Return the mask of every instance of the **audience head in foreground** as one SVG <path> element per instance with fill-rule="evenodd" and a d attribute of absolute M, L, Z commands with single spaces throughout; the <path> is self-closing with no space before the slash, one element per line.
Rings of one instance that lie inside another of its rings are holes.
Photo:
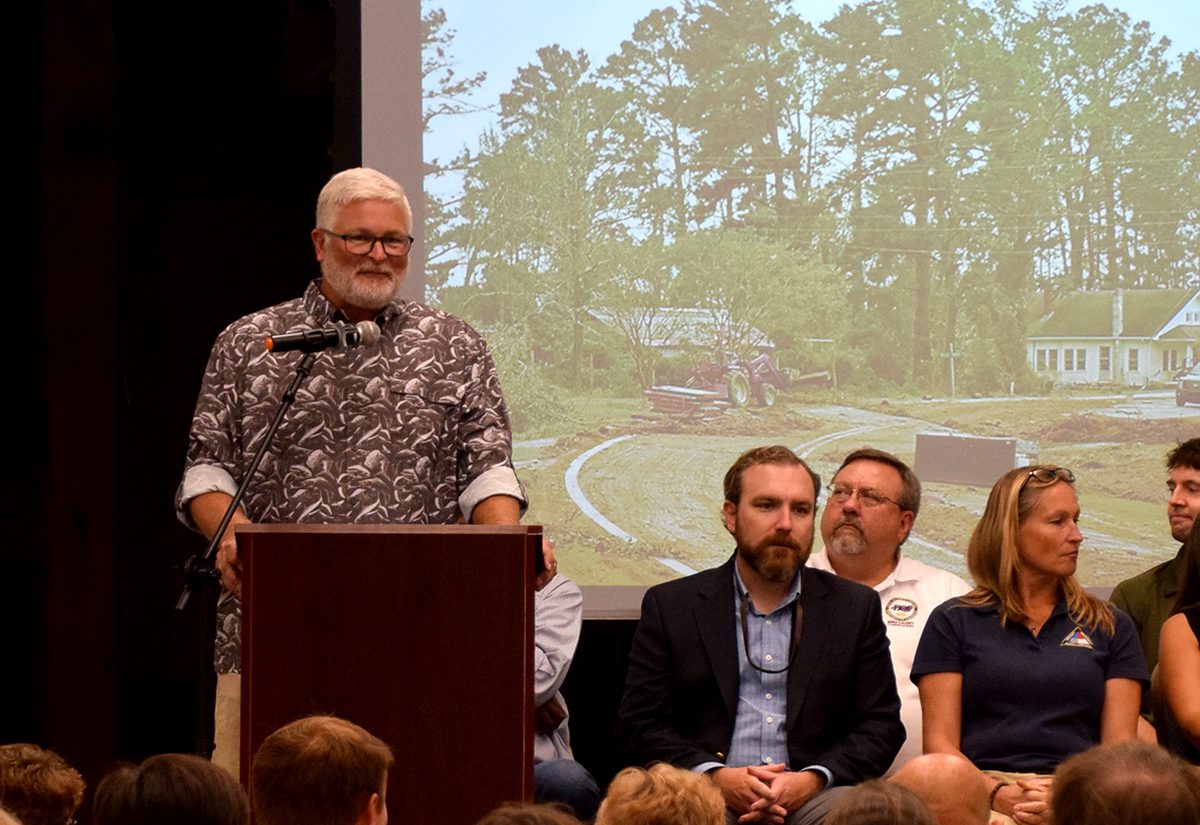
<path fill-rule="evenodd" d="M 580 821 L 563 806 L 557 803 L 518 803 L 514 802 L 501 805 L 476 822 L 475 825 L 580 825 Z"/>
<path fill-rule="evenodd" d="M 104 778 L 96 790 L 93 809 L 93 825 L 158 825 L 165 822 L 174 825 L 249 825 L 249 802 L 244 790 L 227 771 L 200 757 L 188 754 L 164 754 L 151 757 L 136 765 L 128 764 L 117 767 Z"/>
<path fill-rule="evenodd" d="M 939 825 L 987 825 L 990 814 L 986 788 L 979 782 L 979 772 L 970 761 L 956 754 L 946 753 L 930 753 L 918 757 L 909 762 L 892 775 L 891 781 L 909 789 L 925 803 Z"/>
<path fill-rule="evenodd" d="M 297 720 L 280 728 L 263 741 L 253 758 L 251 772 L 251 793 L 257 825 L 387 825 L 386 792 L 388 772 L 394 761 L 391 751 L 385 743 L 354 723 L 331 716 L 314 716 Z"/>
<path fill-rule="evenodd" d="M 1066 760 L 1055 774 L 1051 821 L 1057 825 L 1084 823 L 1088 825 L 1194 825 L 1200 821 L 1200 778 L 1189 765 L 1158 746 L 1138 740 L 1130 740 L 1091 748 Z"/>
<path fill-rule="evenodd" d="M 931 813 L 918 796 L 906 787 L 876 778 L 860 784 L 846 791 L 825 820 L 825 825 L 938 825 Z"/>
<path fill-rule="evenodd" d="M 660 763 L 645 769 L 633 767 L 621 770 L 612 781 L 595 820 L 596 825 L 723 825 L 725 821 L 725 803 L 721 792 L 704 775 Z"/>
<path fill-rule="evenodd" d="M 71 820 L 82 803 L 85 786 L 82 776 L 58 754 L 29 743 L 15 743 L 0 746 L 0 806 L 26 825 L 60 825 Z"/>

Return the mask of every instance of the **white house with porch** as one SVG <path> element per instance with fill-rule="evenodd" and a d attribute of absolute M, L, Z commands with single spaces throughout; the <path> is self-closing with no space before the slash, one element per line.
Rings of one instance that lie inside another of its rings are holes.
<path fill-rule="evenodd" d="M 1100 384 L 1139 386 L 1169 383 L 1178 372 L 1200 360 L 1200 288 L 1176 288 L 1172 289 L 1126 289 L 1075 292 L 1057 299 L 1047 314 L 1034 323 L 1027 340 L 1027 358 L 1035 372 L 1053 379 L 1055 385 Z"/>

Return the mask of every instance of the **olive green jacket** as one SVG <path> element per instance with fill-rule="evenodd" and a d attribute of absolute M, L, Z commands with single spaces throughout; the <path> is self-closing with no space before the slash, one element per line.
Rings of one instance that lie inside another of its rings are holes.
<path fill-rule="evenodd" d="M 1137 629 L 1149 670 L 1153 676 L 1159 657 L 1159 640 L 1162 626 L 1171 613 L 1179 588 L 1179 573 L 1181 566 L 1180 551 L 1174 558 L 1120 583 L 1113 590 L 1110 599 L 1113 605 L 1130 615 Z M 1152 703 L 1150 691 L 1143 691 L 1142 714 L 1152 721 Z"/>

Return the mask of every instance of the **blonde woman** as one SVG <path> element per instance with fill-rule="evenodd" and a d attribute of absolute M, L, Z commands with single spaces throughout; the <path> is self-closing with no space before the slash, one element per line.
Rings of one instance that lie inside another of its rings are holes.
<path fill-rule="evenodd" d="M 1135 737 L 1142 689 L 1149 682 L 1145 662 L 1131 619 L 1086 591 L 1074 577 L 1083 536 L 1078 527 L 1080 510 L 1070 469 L 1048 465 L 1015 468 L 996 481 L 968 547 L 967 558 L 975 589 L 934 609 L 918 646 L 912 676 L 919 689 L 924 718 L 922 743 L 925 753 L 960 753 L 973 763 L 987 789 L 992 810 L 1019 823 L 1046 823 L 1051 775 L 1061 761 L 1092 746 Z"/>

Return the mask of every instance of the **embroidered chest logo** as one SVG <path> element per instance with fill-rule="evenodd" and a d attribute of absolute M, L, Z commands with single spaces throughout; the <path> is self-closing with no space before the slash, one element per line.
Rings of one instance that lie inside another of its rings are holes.
<path fill-rule="evenodd" d="M 1086 635 L 1078 625 L 1061 641 L 1060 646 L 1086 649 L 1090 650 L 1094 648 L 1093 642 L 1087 634 Z"/>
<path fill-rule="evenodd" d="M 910 599 L 899 597 L 895 597 L 889 600 L 884 610 L 890 624 L 897 624 L 911 626 L 912 621 L 919 611 L 916 603 Z"/>

